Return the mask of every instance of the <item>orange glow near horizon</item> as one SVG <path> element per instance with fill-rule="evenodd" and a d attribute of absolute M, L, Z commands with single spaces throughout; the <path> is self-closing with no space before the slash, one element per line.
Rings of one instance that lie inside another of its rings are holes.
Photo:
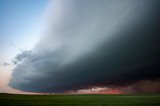
<path fill-rule="evenodd" d="M 114 88 L 100 87 L 93 87 L 95 88 L 82 89 L 83 90 L 73 91 L 67 92 L 65 93 L 74 94 L 124 94 L 123 90 L 120 88 Z"/>
<path fill-rule="evenodd" d="M 96 93 L 94 94 L 123 94 L 123 92 L 121 90 L 117 89 L 111 89 L 109 90 L 100 91 Z"/>

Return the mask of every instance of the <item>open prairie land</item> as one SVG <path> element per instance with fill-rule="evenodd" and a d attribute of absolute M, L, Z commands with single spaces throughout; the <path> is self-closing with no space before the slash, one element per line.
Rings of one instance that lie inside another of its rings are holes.
<path fill-rule="evenodd" d="M 156 94 L 153 95 L 149 94 L 150 95 L 145 94 L 137 95 L 133 94 L 127 95 L 90 95 L 53 95 L 26 95 L 8 94 L 0 94 L 0 106 L 160 106 L 160 95 Z"/>

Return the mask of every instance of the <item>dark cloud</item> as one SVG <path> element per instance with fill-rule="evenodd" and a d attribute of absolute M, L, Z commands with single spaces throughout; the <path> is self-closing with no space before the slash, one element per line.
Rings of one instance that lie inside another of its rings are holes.
<path fill-rule="evenodd" d="M 160 35 L 160 21 L 159 23 L 160 16 L 159 9 L 160 1 L 156 0 L 121 0 L 117 1 L 109 0 L 88 0 L 82 1 L 71 0 L 67 1 L 55 1 L 54 4 L 52 13 L 49 28 L 46 34 L 35 47 L 33 50 L 23 52 L 15 57 L 14 63 L 17 65 L 13 72 L 9 85 L 14 88 L 26 91 L 39 92 L 62 92 L 70 90 L 84 89 L 89 86 L 99 85 L 106 86 L 114 85 L 117 86 L 125 86 L 144 79 L 151 80 L 157 80 L 160 76 L 160 48 L 159 43 Z"/>
<path fill-rule="evenodd" d="M 115 88 L 122 92 L 123 93 L 153 93 L 151 94 L 156 93 L 160 93 L 160 80 L 158 79 L 156 80 L 141 80 L 134 83 L 130 85 L 118 87 L 110 87 L 110 89 L 115 89 Z"/>
<path fill-rule="evenodd" d="M 154 80 L 156 81 L 148 80 L 141 80 L 143 81 L 139 81 L 132 85 L 130 87 L 133 93 L 160 93 L 160 80 Z"/>

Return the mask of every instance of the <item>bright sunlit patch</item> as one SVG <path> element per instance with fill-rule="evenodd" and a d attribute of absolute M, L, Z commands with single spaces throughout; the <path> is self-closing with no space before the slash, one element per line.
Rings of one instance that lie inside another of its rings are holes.
<path fill-rule="evenodd" d="M 117 88 L 113 87 L 115 88 L 109 87 L 92 87 L 94 88 L 83 89 L 79 90 L 75 92 L 76 91 L 71 91 L 67 93 L 76 94 L 123 94 L 123 91 L 121 89 Z"/>

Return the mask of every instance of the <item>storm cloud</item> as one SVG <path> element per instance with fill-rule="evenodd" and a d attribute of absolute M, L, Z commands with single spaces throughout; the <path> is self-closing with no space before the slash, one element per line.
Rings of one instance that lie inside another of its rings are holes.
<path fill-rule="evenodd" d="M 44 35 L 35 47 L 29 51 L 24 51 L 18 54 L 13 61 L 16 66 L 14 70 L 9 84 L 11 87 L 25 91 L 36 92 L 62 92 L 81 89 L 84 89 L 91 86 L 108 86 L 112 85 L 119 86 L 124 86 L 129 85 L 141 80 L 155 80 L 160 78 L 160 48 L 159 44 L 160 36 L 160 20 L 160 7 L 159 9 L 160 1 L 158 0 L 55 0 L 50 7 L 50 10 L 48 14 L 48 25 L 44 34 Z"/>

